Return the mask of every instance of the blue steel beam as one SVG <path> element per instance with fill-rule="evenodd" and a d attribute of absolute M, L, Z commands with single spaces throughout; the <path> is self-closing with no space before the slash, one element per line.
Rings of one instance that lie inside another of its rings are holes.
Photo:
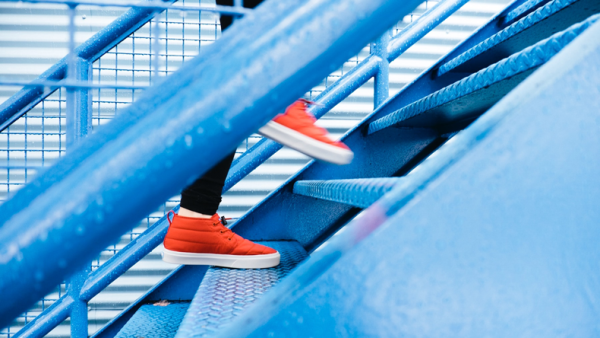
<path fill-rule="evenodd" d="M 300 336 L 326 337 L 335 336 L 420 336 L 499 337 L 522 336 L 525 331 L 532 336 L 594 336 L 598 329 L 598 310 L 593 301 L 600 296 L 599 253 L 598 245 L 600 213 L 596 203 L 600 190 L 596 177 L 600 162 L 595 154 L 600 153 L 600 76 L 600 23 L 596 23 L 478 120 L 443 146 L 436 157 L 428 159 L 401 184 L 371 207 L 325 247 L 314 254 L 219 337 Z"/>
<path fill-rule="evenodd" d="M 369 124 L 368 131 L 371 134 L 394 125 L 402 127 L 415 127 L 442 128 L 451 124 L 467 120 L 471 120 L 492 106 L 536 69 L 542 65 L 559 52 L 563 48 L 600 18 L 600 15 L 596 15 L 586 20 L 535 44 L 509 57 L 428 96 L 379 119 Z"/>
<path fill-rule="evenodd" d="M 0 306 L 0 326 L 4 326 L 68 275 L 169 197 L 215 164 L 243 140 L 328 74 L 332 67 L 336 68 L 370 41 L 416 7 L 418 1 L 399 3 L 391 0 L 298 1 L 267 2 L 233 27 L 201 57 L 191 60 L 172 76 L 148 90 L 133 104 L 108 125 L 84 140 L 71 152 L 0 207 L 0 211 L 5 217 L 0 233 L 0 274 L 5 276 L 0 282 L 0 293 L 9 295 Z"/>

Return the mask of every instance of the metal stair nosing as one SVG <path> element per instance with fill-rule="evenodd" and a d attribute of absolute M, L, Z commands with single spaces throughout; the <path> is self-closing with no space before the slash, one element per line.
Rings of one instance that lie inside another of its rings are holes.
<path fill-rule="evenodd" d="M 383 197 L 391 204 L 377 203 L 377 207 L 388 212 L 387 221 L 356 247 L 347 251 L 324 271 L 319 264 L 324 258 L 319 252 L 219 336 L 326 337 L 334 335 L 363 336 L 444 336 L 448 335 L 477 336 L 491 332 L 500 337 L 517 335 L 524 330 L 543 337 L 550 332 L 589 336 L 596 332 L 596 308 L 587 301 L 599 291 L 588 283 L 572 283 L 571 280 L 594 281 L 598 279 L 598 269 L 592 269 L 600 254 L 595 242 L 600 215 L 589 197 L 598 194 L 597 186 L 589 184 L 599 164 L 598 159 L 588 154 L 596 150 L 598 135 L 599 122 L 598 77 L 600 54 L 600 22 L 520 86 L 521 92 L 513 92 L 454 139 L 415 176 L 407 177 L 411 182 Z M 339 235 L 352 244 L 356 232 Z M 575 105 L 578 118 L 564 112 Z M 288 300 L 274 302 L 291 291 L 295 291 Z M 499 195 L 510 200 L 504 205 L 497 200 Z M 532 326 L 531 315 L 541 319 Z M 320 277 L 304 280 L 304 276 L 313 274 Z M 510 290 L 511 296 L 497 298 L 506 291 Z M 511 149 L 508 160 L 502 149 Z M 570 193 L 558 193 L 556 189 L 565 189 Z M 505 311 L 498 312 L 499 303 Z"/>
<path fill-rule="evenodd" d="M 394 186 L 401 182 L 404 179 L 400 177 L 390 177 L 386 178 L 359 179 L 337 180 L 328 180 L 298 181 L 294 184 L 293 192 L 297 194 L 320 199 L 347 204 L 360 208 L 367 208 L 386 193 L 393 189 Z"/>
<path fill-rule="evenodd" d="M 520 83 L 532 72 L 546 62 L 597 20 L 600 16 L 596 15 L 590 18 L 550 37 L 476 73 L 378 120 L 369 125 L 369 133 L 373 134 L 391 126 L 430 128 L 435 128 L 475 117 L 482 113 Z"/>
<path fill-rule="evenodd" d="M 510 55 L 520 51 L 533 44 L 573 25 L 600 11 L 600 1 L 594 0 L 554 0 L 507 27 L 465 52 L 442 65 L 437 72 L 437 76 L 441 76 L 449 72 L 470 72 L 477 71 Z"/>

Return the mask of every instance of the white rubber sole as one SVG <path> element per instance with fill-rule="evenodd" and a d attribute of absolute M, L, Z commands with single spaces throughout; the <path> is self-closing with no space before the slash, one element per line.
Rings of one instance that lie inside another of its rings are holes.
<path fill-rule="evenodd" d="M 294 130 L 272 121 L 270 121 L 258 131 L 261 135 L 313 158 L 327 162 L 340 165 L 349 164 L 352 160 L 354 155 L 352 151 L 318 141 Z"/>
<path fill-rule="evenodd" d="M 209 265 L 229 268 L 252 269 L 268 268 L 277 266 L 280 262 L 280 256 L 279 252 L 263 255 L 235 255 L 213 254 L 178 252 L 169 250 L 165 248 L 163 250 L 162 257 L 163 261 L 174 264 L 189 265 Z"/>

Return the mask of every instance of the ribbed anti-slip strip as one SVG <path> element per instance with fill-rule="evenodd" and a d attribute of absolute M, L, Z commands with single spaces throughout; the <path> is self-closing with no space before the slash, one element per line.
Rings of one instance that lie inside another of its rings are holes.
<path fill-rule="evenodd" d="M 437 75 L 440 76 L 461 65 L 486 51 L 516 35 L 544 20 L 576 2 L 585 0 L 554 0 L 521 19 L 466 51 L 460 55 L 447 62 L 438 69 Z"/>
<path fill-rule="evenodd" d="M 174 337 L 187 310 L 191 303 L 173 303 L 169 304 L 165 302 L 159 302 L 154 304 L 143 305 L 138 310 L 118 333 L 114 338 L 137 338 L 141 337 L 148 338 L 169 338 Z"/>
<path fill-rule="evenodd" d="M 176 338 L 207 337 L 214 333 L 222 326 L 229 323 L 247 307 L 287 275 L 295 266 L 306 258 L 307 254 L 301 245 L 294 241 L 280 242 L 262 242 L 261 244 L 274 248 L 281 254 L 281 262 L 277 267 L 266 269 L 234 269 L 211 267 L 207 272 L 182 322 Z"/>
<path fill-rule="evenodd" d="M 591 25 L 597 21 L 600 15 L 594 15 L 588 19 L 533 45 L 509 57 L 428 96 L 402 108 L 373 122 L 369 126 L 368 133 L 370 134 L 399 123 L 472 93 L 524 72 L 540 66 L 546 62 Z"/>
<path fill-rule="evenodd" d="M 544 1 L 545 0 L 528 0 L 510 12 L 506 15 L 505 22 L 509 22 L 513 20 L 530 9 L 534 7 L 540 3 Z"/>
<path fill-rule="evenodd" d="M 400 182 L 404 178 L 392 178 L 351 179 L 341 180 L 328 180 L 322 181 L 318 180 L 308 181 L 299 181 L 294 184 L 294 193 L 310 197 L 342 203 L 362 208 L 366 208 L 376 201 Z"/>

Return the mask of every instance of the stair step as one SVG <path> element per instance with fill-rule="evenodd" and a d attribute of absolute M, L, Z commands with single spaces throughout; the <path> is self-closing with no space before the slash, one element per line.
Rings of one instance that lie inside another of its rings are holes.
<path fill-rule="evenodd" d="M 400 109 L 369 124 L 368 133 L 372 134 L 389 126 L 427 128 L 445 128 L 474 119 L 492 106 L 536 69 L 546 62 L 592 24 L 597 21 L 600 15 L 595 15 L 588 19 L 531 46 L 526 49 L 461 80 Z"/>
<path fill-rule="evenodd" d="M 313 180 L 299 181 L 294 184 L 293 192 L 297 194 L 346 204 L 362 208 L 367 208 L 405 178 L 397 177 L 390 177 L 388 178 L 354 179 L 334 180 Z"/>
<path fill-rule="evenodd" d="M 436 76 L 440 76 L 451 71 L 460 72 L 475 72 L 491 64 L 499 61 L 527 47 L 595 14 L 600 12 L 600 0 L 554 0 L 539 8 L 530 14 L 476 45 L 460 55 L 447 62 L 438 69 Z"/>
<path fill-rule="evenodd" d="M 191 303 L 174 303 L 162 305 L 161 303 L 142 305 L 118 333 L 115 338 L 169 338 L 174 337 L 185 314 Z"/>
<path fill-rule="evenodd" d="M 281 255 L 281 262 L 277 267 L 266 269 L 233 269 L 213 267 L 209 268 L 182 322 L 177 337 L 205 337 L 215 332 L 219 327 L 230 322 L 232 318 L 236 317 L 248 306 L 287 275 L 293 268 L 307 257 L 307 253 L 299 243 L 294 241 L 273 241 L 260 243 L 278 250 Z"/>

